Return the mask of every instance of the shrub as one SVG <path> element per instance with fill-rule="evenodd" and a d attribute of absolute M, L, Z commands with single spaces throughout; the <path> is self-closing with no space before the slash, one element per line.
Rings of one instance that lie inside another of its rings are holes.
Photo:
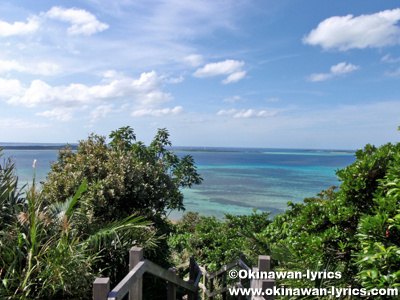
<path fill-rule="evenodd" d="M 246 232 L 251 231 L 256 233 L 265 228 L 271 221 L 268 217 L 270 213 L 257 213 L 256 210 L 250 215 L 243 215 L 235 216 L 230 214 L 226 214 L 224 220 L 220 220 L 215 217 L 211 217 L 199 216 L 198 213 L 189 212 L 183 216 L 182 221 L 176 225 L 176 231 L 168 240 L 178 263 L 187 261 L 188 257 L 194 257 L 199 265 L 208 264 L 209 270 L 214 271 L 238 258 L 241 253 L 245 253 L 249 261 L 255 262 L 256 259 L 252 250 L 252 245 L 247 238 L 238 235 L 238 232 Z"/>
<path fill-rule="evenodd" d="M 261 233 L 254 236 L 260 255 L 268 249 L 275 260 L 275 267 L 288 270 L 292 267 L 296 268 L 317 268 L 321 266 L 342 270 L 342 279 L 336 281 L 335 286 L 364 288 L 398 287 L 400 282 L 400 262 L 399 258 L 400 250 L 400 229 L 398 212 L 400 208 L 400 144 L 393 145 L 389 143 L 378 148 L 367 144 L 364 149 L 356 152 L 356 162 L 336 172 L 341 183 L 339 192 L 332 188 L 322 192 L 315 197 L 306 198 L 303 203 L 298 204 L 288 203 L 290 209 L 275 217 L 272 223 Z M 281 254 L 285 251 L 290 254 L 291 260 Z"/>

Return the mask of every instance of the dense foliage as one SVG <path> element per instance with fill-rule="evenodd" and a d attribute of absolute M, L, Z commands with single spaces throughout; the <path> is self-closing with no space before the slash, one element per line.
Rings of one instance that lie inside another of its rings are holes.
<path fill-rule="evenodd" d="M 368 145 L 356 152 L 356 162 L 335 172 L 341 182 L 340 189 L 332 187 L 297 204 L 289 202 L 287 211 L 274 217 L 272 221 L 267 220 L 268 214 L 245 216 L 235 216 L 227 215 L 224 222 L 212 217 L 201 217 L 193 213 L 186 215 L 178 226 L 176 234 L 169 239 L 170 245 L 175 249 L 178 260 L 183 260 L 189 256 L 193 256 L 200 262 L 208 265 L 214 270 L 234 260 L 240 252 L 246 253 L 251 265 L 254 261 L 257 255 L 271 255 L 273 259 L 273 267 L 275 271 L 326 271 L 341 272 L 342 277 L 331 280 L 277 280 L 277 285 L 301 288 L 307 287 L 314 288 L 324 287 L 377 289 L 382 288 L 400 288 L 400 144 L 387 144 L 380 147 Z M 369 296 L 361 299 L 394 299 L 393 296 Z M 358 297 L 345 295 L 338 299 L 359 299 Z M 276 299 L 298 299 L 298 297 L 282 297 Z"/>
<path fill-rule="evenodd" d="M 243 215 L 235 216 L 230 214 L 226 214 L 224 220 L 220 220 L 215 217 L 209 217 L 201 216 L 197 213 L 189 212 L 183 216 L 181 222 L 177 224 L 175 232 L 168 240 L 170 246 L 173 251 L 175 259 L 177 264 L 187 261 L 189 257 L 194 257 L 199 264 L 203 265 L 207 264 L 210 271 L 216 271 L 224 265 L 229 263 L 238 258 L 241 253 L 246 254 L 249 264 L 256 262 L 256 256 L 254 252 L 254 247 L 250 240 L 243 236 L 239 236 L 237 232 L 249 232 L 258 233 L 270 224 L 269 213 L 259 213 L 255 210 L 251 215 Z"/>
<path fill-rule="evenodd" d="M 112 246 L 116 249 L 126 248 L 133 245 L 141 245 L 147 248 L 152 245 L 152 233 L 146 222 L 142 222 L 139 217 L 129 217 L 121 221 L 107 224 L 102 229 L 82 226 L 89 221 L 89 216 L 80 213 L 76 209 L 80 202 L 80 198 L 87 188 L 85 181 L 79 186 L 73 196 L 62 202 L 47 203 L 41 192 L 36 190 L 35 180 L 31 188 L 22 193 L 16 186 L 17 179 L 14 171 L 14 165 L 9 159 L 1 166 L 0 187 L 2 192 L 0 207 L 0 299 L 86 299 L 91 297 L 91 285 L 96 277 L 102 277 L 102 270 L 94 268 L 104 254 L 104 250 Z"/>
<path fill-rule="evenodd" d="M 399 214 L 400 204 L 400 144 L 387 144 L 378 148 L 370 145 L 356 152 L 356 162 L 336 172 L 338 178 L 342 182 L 338 191 L 333 187 L 320 193 L 317 197 L 306 198 L 302 204 L 287 203 L 290 209 L 279 215 L 275 216 L 272 223 L 259 234 L 254 234 L 261 254 L 267 249 L 275 260 L 276 270 L 299 270 L 324 268 L 342 271 L 342 279 L 334 281 L 334 286 L 339 287 L 368 288 L 392 288 L 400 286 L 400 218 Z M 312 283 L 302 281 L 296 284 L 302 287 Z M 380 299 L 378 295 L 373 299 Z"/>
<path fill-rule="evenodd" d="M 110 133 L 111 142 L 107 145 L 105 137 L 92 134 L 88 139 L 80 142 L 76 153 L 68 147 L 59 152 L 58 161 L 51 166 L 51 172 L 38 191 L 35 181 L 30 189 L 23 192 L 17 189 L 17 179 L 11 158 L 0 165 L 0 259 L 1 299 L 85 299 L 91 297 L 91 285 L 95 277 L 110 277 L 112 287 L 127 274 L 129 249 L 134 245 L 144 247 L 146 257 L 166 268 L 170 265 L 170 253 L 165 239 L 172 229 L 172 223 L 166 219 L 167 212 L 174 209 L 183 209 L 183 196 L 180 188 L 201 183 L 202 179 L 197 173 L 192 156 L 186 156 L 180 159 L 164 147 L 171 145 L 168 132 L 161 128 L 148 148 L 142 142 L 135 142 L 135 136 L 131 127 L 124 127 Z M 145 279 L 145 287 L 155 295 L 164 286 L 153 277 Z"/>
<path fill-rule="evenodd" d="M 106 137 L 93 134 L 89 136 L 87 140 L 81 140 L 75 152 L 68 147 L 60 151 L 57 162 L 51 165 L 51 170 L 43 187 L 43 195 L 50 204 L 56 201 L 64 202 L 71 196 L 83 180 L 87 180 L 87 190 L 81 197 L 78 212 L 90 217 L 82 230 L 89 228 L 103 228 L 107 223 L 119 221 L 131 215 L 143 216 L 147 220 L 152 222 L 158 242 L 157 248 L 150 251 L 145 251 L 145 257 L 165 268 L 170 267 L 170 251 L 165 239 L 172 229 L 172 224 L 166 217 L 171 210 L 184 210 L 182 188 L 201 183 L 202 179 L 197 172 L 193 158 L 189 155 L 180 158 L 165 147 L 171 146 L 168 130 L 160 128 L 150 145 L 146 147 L 142 142 L 137 141 L 133 129 L 128 126 L 114 131 L 110 134 L 110 143 L 106 142 Z M 96 268 L 106 270 L 102 273 L 111 279 L 112 284 L 119 282 L 126 274 L 129 248 L 121 248 L 117 250 L 111 245 L 97 262 Z M 162 289 L 165 282 L 154 281 L 154 277 L 145 276 L 149 293 L 158 291 L 154 287 Z"/>
<path fill-rule="evenodd" d="M 197 173 L 192 156 L 187 156 L 180 159 L 165 148 L 170 144 L 168 132 L 164 129 L 159 130 L 153 142 L 147 147 L 136 141 L 132 128 L 124 127 L 110 134 L 111 142 L 107 145 L 105 137 L 91 135 L 86 141 L 80 141 L 77 153 L 68 148 L 60 152 L 58 162 L 53 165 L 41 193 L 35 190 L 35 184 L 23 195 L 16 187 L 17 179 L 13 171 L 14 165 L 11 160 L 6 160 L 0 167 L 0 290 L 2 298 L 19 299 L 58 297 L 79 299 L 90 294 L 90 282 L 101 273 L 111 277 L 115 281 L 126 273 L 127 250 L 134 244 L 145 245 L 146 257 L 166 268 L 186 261 L 193 256 L 200 265 L 207 265 L 212 272 L 233 261 L 243 252 L 249 265 L 256 264 L 257 255 L 272 255 L 274 271 L 340 271 L 343 277 L 332 280 L 277 280 L 277 285 L 304 288 L 308 287 L 365 288 L 369 290 L 377 288 L 400 288 L 400 144 L 388 144 L 378 147 L 368 145 L 356 152 L 356 162 L 336 172 L 341 183 L 339 188 L 331 187 L 312 197 L 304 199 L 303 203 L 288 203 L 288 210 L 269 220 L 269 214 L 255 211 L 251 215 L 235 216 L 227 214 L 223 220 L 202 216 L 192 212 L 187 213 L 178 224 L 173 225 L 165 218 L 171 209 L 184 209 L 181 188 L 201 183 L 202 179 Z M 145 287 L 152 289 L 151 299 L 164 287 L 153 277 L 146 279 Z M 142 215 L 153 222 L 154 233 L 149 227 L 143 227 L 135 216 Z M 371 297 L 343 296 L 336 299 L 395 299 L 391 296 L 375 296 Z M 299 297 L 277 297 L 276 299 L 299 299 Z"/>
<path fill-rule="evenodd" d="M 92 216 L 91 225 L 123 219 L 131 214 L 138 213 L 142 215 L 156 215 L 164 218 L 168 211 L 174 209 L 183 210 L 183 195 L 179 188 L 201 183 L 202 178 L 197 174 L 193 159 L 190 154 L 180 159 L 164 147 L 171 145 L 168 132 L 164 129 L 160 129 L 150 146 L 146 147 L 142 142 L 135 142 L 136 138 L 131 127 L 124 127 L 110 134 L 111 141 L 108 146 L 105 137 L 92 134 L 87 140 L 80 141 L 76 153 L 67 147 L 59 153 L 58 162 L 53 164 L 43 188 L 44 193 L 49 202 L 56 201 L 65 201 L 76 189 L 85 178 L 88 183 L 88 189 L 82 200 L 81 211 Z"/>

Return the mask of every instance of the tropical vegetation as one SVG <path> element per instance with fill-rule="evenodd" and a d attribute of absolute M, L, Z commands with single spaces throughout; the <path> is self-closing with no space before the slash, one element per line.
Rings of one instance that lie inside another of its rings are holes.
<path fill-rule="evenodd" d="M 342 169 L 337 170 L 336 174 L 341 182 L 340 189 L 333 187 L 323 191 L 314 197 L 304 199 L 303 203 L 288 203 L 288 210 L 275 216 L 272 220 L 252 229 L 236 222 L 234 228 L 230 228 L 233 219 L 244 221 L 241 217 L 226 215 L 226 222 L 207 217 L 195 218 L 188 216 L 194 226 L 184 221 L 178 225 L 178 231 L 169 241 L 177 253 L 188 253 L 203 262 L 218 267 L 236 258 L 239 251 L 247 254 L 247 258 L 252 264 L 256 259 L 256 255 L 272 255 L 274 271 L 326 271 L 341 272 L 341 278 L 332 280 L 278 280 L 277 284 L 281 286 L 318 288 L 334 286 L 338 288 L 364 288 L 368 290 L 384 288 L 400 288 L 400 144 L 389 144 L 378 147 L 368 145 L 356 152 L 356 162 Z M 219 243 L 214 249 L 211 241 L 220 241 L 226 231 L 230 244 Z M 372 296 L 368 299 L 394 299 L 393 296 Z M 358 297 L 345 295 L 337 299 L 358 299 Z M 242 237 L 246 237 L 249 242 L 237 241 Z M 281 296 L 276 299 L 299 299 Z M 235 238 L 234 231 L 239 232 Z"/>
<path fill-rule="evenodd" d="M 184 210 L 182 188 L 203 182 L 190 155 L 180 159 L 166 147 L 171 145 L 167 129 L 160 129 L 149 147 L 137 141 L 131 127 L 123 127 L 111 133 L 109 144 L 104 137 L 92 134 L 86 140 L 80 141 L 76 152 L 68 147 L 61 151 L 45 182 L 39 185 L 34 181 L 30 187 L 18 188 L 14 163 L 9 158 L 0 165 L 0 293 L 3 299 L 90 299 L 91 285 L 95 277 L 108 276 L 114 285 L 126 274 L 128 249 L 134 245 L 144 246 L 145 257 L 166 268 L 186 261 L 193 256 L 200 265 L 207 265 L 209 271 L 214 271 L 245 253 L 248 265 L 256 264 L 258 255 L 272 255 L 272 268 L 276 271 L 326 271 L 341 272 L 342 277 L 331 280 L 277 280 L 277 285 L 291 287 L 322 287 L 379 289 L 384 288 L 400 288 L 400 144 L 387 144 L 380 147 L 368 145 L 356 152 L 356 162 L 335 172 L 341 183 L 339 187 L 330 187 L 313 197 L 306 198 L 302 203 L 288 203 L 288 209 L 272 218 L 269 213 L 255 210 L 251 215 L 236 216 L 227 214 L 223 220 L 190 212 L 186 213 L 180 222 L 173 224 L 168 220 L 169 211 L 177 209 Z M 145 299 L 164 298 L 165 284 L 153 278 L 145 277 Z M 345 295 L 337 299 L 395 299 L 387 296 L 359 297 Z M 281 296 L 276 299 L 301 299 L 297 297 Z"/>

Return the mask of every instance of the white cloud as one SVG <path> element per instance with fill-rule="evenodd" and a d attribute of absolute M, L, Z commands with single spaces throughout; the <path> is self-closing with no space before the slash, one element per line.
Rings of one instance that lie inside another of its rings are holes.
<path fill-rule="evenodd" d="M 108 104 L 110 105 L 101 105 L 92 110 L 90 114 L 90 122 L 93 123 L 101 119 L 106 117 L 106 115 L 114 111 L 113 109 L 112 109 L 114 105 L 112 104 Z"/>
<path fill-rule="evenodd" d="M 233 109 L 229 110 L 221 110 L 216 114 L 219 115 L 233 115 L 233 118 L 249 118 L 264 117 L 268 117 L 277 115 L 278 113 L 277 111 L 271 112 L 265 111 L 267 110 L 257 111 L 252 109 L 248 109 L 248 110 L 243 109 L 239 111 L 236 109 Z"/>
<path fill-rule="evenodd" d="M 250 110 L 242 110 L 234 115 L 233 118 L 248 118 L 263 117 L 267 117 L 274 116 L 278 114 L 278 112 L 268 112 L 264 110 L 258 112 L 252 109 L 248 109 Z"/>
<path fill-rule="evenodd" d="M 400 57 L 398 58 L 392 58 L 390 53 L 388 54 L 383 57 L 382 58 L 381 60 L 388 63 L 395 63 L 400 62 Z"/>
<path fill-rule="evenodd" d="M 246 71 L 242 71 L 240 72 L 236 72 L 229 75 L 226 79 L 222 81 L 223 84 L 227 84 L 236 82 L 244 78 L 246 74 Z"/>
<path fill-rule="evenodd" d="M 36 113 L 37 116 L 43 116 L 51 119 L 52 120 L 62 121 L 64 122 L 71 121 L 73 116 L 73 111 L 71 110 L 65 109 L 61 109 L 57 108 L 55 109 L 39 113 Z"/>
<path fill-rule="evenodd" d="M 356 70 L 360 68 L 359 66 L 352 65 L 351 63 L 347 64 L 345 63 L 347 62 L 343 62 L 336 65 L 335 65 L 330 68 L 331 73 L 317 73 L 311 74 L 308 78 L 308 80 L 312 82 L 323 81 L 332 78 L 336 76 L 341 76 Z"/>
<path fill-rule="evenodd" d="M 24 91 L 24 89 L 22 85 L 18 80 L 14 79 L 4 79 L 0 78 L 0 98 L 5 99 L 9 99 L 15 97 L 17 97 L 23 95 Z"/>
<path fill-rule="evenodd" d="M 324 81 L 333 77 L 333 74 L 329 73 L 313 73 L 315 74 L 311 74 L 308 78 L 308 82 L 309 81 L 313 82 Z"/>
<path fill-rule="evenodd" d="M 39 18 L 35 16 L 31 18 L 28 18 L 28 22 L 27 23 L 21 22 L 15 22 L 12 24 L 5 22 L 0 20 L 0 37 L 5 37 L 15 35 L 25 35 L 30 34 L 36 32 L 40 25 Z"/>
<path fill-rule="evenodd" d="M 202 64 L 203 62 L 203 56 L 201 55 L 196 54 L 192 54 L 183 58 L 183 61 L 190 66 L 195 67 L 196 67 Z"/>
<path fill-rule="evenodd" d="M 234 96 L 230 98 L 226 98 L 222 101 L 224 102 L 227 102 L 234 103 L 235 101 L 242 100 L 242 97 L 238 95 Z"/>
<path fill-rule="evenodd" d="M 216 114 L 219 115 L 229 115 L 234 113 L 238 111 L 236 109 L 232 109 L 230 110 L 221 110 Z"/>
<path fill-rule="evenodd" d="M 0 73 L 4 73 L 15 70 L 21 72 L 22 72 L 26 69 L 22 66 L 17 62 L 15 60 L 9 61 L 0 60 Z"/>
<path fill-rule="evenodd" d="M 244 64 L 244 62 L 242 61 L 231 60 L 227 59 L 227 60 L 221 62 L 215 63 L 211 63 L 206 65 L 202 68 L 197 69 L 193 75 L 193 76 L 201 78 L 208 77 L 210 77 L 218 75 L 225 75 L 233 73 L 239 71 Z"/>
<path fill-rule="evenodd" d="M 54 75 L 61 73 L 61 68 L 57 65 L 52 63 L 42 62 L 37 64 L 33 64 L 26 66 L 21 65 L 20 63 L 14 60 L 10 61 L 8 61 L 0 60 L 0 73 L 4 73 L 8 72 L 13 71 L 23 72 L 32 74 L 49 76 Z"/>
<path fill-rule="evenodd" d="M 49 18 L 59 20 L 63 22 L 68 22 L 72 24 L 72 26 L 68 28 L 68 34 L 72 35 L 76 35 L 80 34 L 89 35 L 105 30 L 110 27 L 108 24 L 102 23 L 91 13 L 84 10 L 75 8 L 67 9 L 60 7 L 52 7 L 48 12 L 43 14 L 45 16 Z"/>
<path fill-rule="evenodd" d="M 119 74 L 114 70 L 107 70 L 109 71 L 105 71 L 103 74 L 104 77 L 107 78 L 113 78 L 117 76 Z"/>
<path fill-rule="evenodd" d="M 133 101 L 138 108 L 153 108 L 172 99 L 171 95 L 162 92 L 162 80 L 155 71 L 146 73 L 142 73 L 138 80 L 126 77 L 121 79 L 115 80 L 108 84 L 91 86 L 91 87 L 81 84 L 71 84 L 67 86 L 57 86 L 53 87 L 40 80 L 33 80 L 29 88 L 23 88 L 17 79 L 13 81 L 13 89 L 9 89 L 8 96 L 13 98 L 8 100 L 8 103 L 32 107 L 46 106 L 55 107 L 80 107 L 86 104 L 100 104 L 114 101 L 118 99 L 128 99 Z"/>
<path fill-rule="evenodd" d="M 343 63 L 340 63 L 331 67 L 331 73 L 336 76 L 337 75 L 342 75 L 356 70 L 359 69 L 359 66 L 352 65 L 351 63 L 350 63 L 346 65 L 346 62 L 341 62 Z"/>
<path fill-rule="evenodd" d="M 175 83 L 179 83 L 183 81 L 185 79 L 183 78 L 185 77 L 181 76 L 177 78 L 171 78 L 165 79 L 165 82 L 174 84 Z"/>
<path fill-rule="evenodd" d="M 230 75 L 226 79 L 221 82 L 225 84 L 236 82 L 242 79 L 246 75 L 246 71 L 241 70 L 245 63 L 243 61 L 231 60 L 227 59 L 227 60 L 220 62 L 207 64 L 202 68 L 197 69 L 192 75 L 199 78 L 210 77 L 220 75 Z"/>
<path fill-rule="evenodd" d="M 356 48 L 363 49 L 368 47 L 372 48 L 392 45 L 400 43 L 400 27 L 395 25 L 400 19 L 400 8 L 383 11 L 373 14 L 354 17 L 350 14 L 346 16 L 335 16 L 324 20 L 306 36 L 302 40 L 304 44 L 319 45 L 325 49 L 337 49 L 341 51 L 345 51 L 349 49 Z"/>
<path fill-rule="evenodd" d="M 172 108 L 158 109 L 144 109 L 136 110 L 132 112 L 131 116 L 137 117 L 148 116 L 154 116 L 158 117 L 162 116 L 173 115 L 179 114 L 183 112 L 183 107 L 181 106 L 176 106 L 175 108 L 171 109 Z"/>

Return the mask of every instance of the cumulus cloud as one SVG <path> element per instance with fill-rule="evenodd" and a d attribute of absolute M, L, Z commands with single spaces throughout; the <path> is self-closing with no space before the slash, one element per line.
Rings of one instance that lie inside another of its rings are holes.
<path fill-rule="evenodd" d="M 201 55 L 196 54 L 192 54 L 183 58 L 183 62 L 184 62 L 190 66 L 195 67 L 196 67 L 200 66 L 203 62 L 203 56 Z"/>
<path fill-rule="evenodd" d="M 67 9 L 60 7 L 52 7 L 48 12 L 43 14 L 46 17 L 64 22 L 68 22 L 72 24 L 72 26 L 68 28 L 68 35 L 77 35 L 81 34 L 86 35 L 91 35 L 95 33 L 103 31 L 110 27 L 105 23 L 101 23 L 93 14 L 83 9 L 73 8 Z"/>
<path fill-rule="evenodd" d="M 230 75 L 226 79 L 221 82 L 225 84 L 236 82 L 242 79 L 246 75 L 246 71 L 242 71 L 241 69 L 244 65 L 244 61 L 231 60 L 227 59 L 227 60 L 220 62 L 207 64 L 202 68 L 197 69 L 193 74 L 193 76 L 200 78 L 217 76 L 218 75 Z"/>
<path fill-rule="evenodd" d="M 24 35 L 31 34 L 35 32 L 36 32 L 40 25 L 39 17 L 35 16 L 27 19 L 29 20 L 26 23 L 22 22 L 15 22 L 12 24 L 5 22 L 0 20 L 0 37 L 5 37 L 15 35 Z"/>
<path fill-rule="evenodd" d="M 236 109 L 233 109 L 229 110 L 221 110 L 216 114 L 219 115 L 233 115 L 233 118 L 250 118 L 265 117 L 269 117 L 274 116 L 278 114 L 279 113 L 275 111 L 273 112 L 269 112 L 265 110 L 260 111 L 252 110 L 254 109 L 249 109 L 247 110 L 243 109 L 239 111 Z"/>
<path fill-rule="evenodd" d="M 133 101 L 137 107 L 153 108 L 172 99 L 170 94 L 162 92 L 162 80 L 155 71 L 146 73 L 142 73 L 139 79 L 125 78 L 114 80 L 107 84 L 91 86 L 91 87 L 81 84 L 71 84 L 67 86 L 57 86 L 53 87 L 41 80 L 33 80 L 29 88 L 23 88 L 18 79 L 12 82 L 13 88 L 7 87 L 8 91 L 7 96 L 13 97 L 7 101 L 11 104 L 22 105 L 28 107 L 41 107 L 45 106 L 60 107 L 80 107 L 86 104 L 101 104 L 114 101 L 120 99 L 128 99 Z"/>
<path fill-rule="evenodd" d="M 24 88 L 20 82 L 16 79 L 6 79 L 0 78 L 0 98 L 4 99 L 8 99 L 21 96 L 24 92 Z"/>
<path fill-rule="evenodd" d="M 350 14 L 346 16 L 335 16 L 324 20 L 306 36 L 302 39 L 303 43 L 313 45 L 320 45 L 324 50 L 333 49 L 337 49 L 341 51 L 345 51 L 354 48 L 364 49 L 368 47 L 372 48 L 392 45 L 400 43 L 400 27 L 395 25 L 400 19 L 400 8 L 391 10 L 387 10 L 368 15 L 363 15 L 356 17 Z"/>
<path fill-rule="evenodd" d="M 119 74 L 114 70 L 107 70 L 109 71 L 105 71 L 103 74 L 104 77 L 107 78 L 113 78 L 117 76 Z"/>
<path fill-rule="evenodd" d="M 250 110 L 242 110 L 239 112 L 233 115 L 234 118 L 248 118 L 263 117 L 267 117 L 274 116 L 278 114 L 278 112 L 268 112 L 264 110 L 258 112 L 252 109 L 248 109 Z"/>
<path fill-rule="evenodd" d="M 183 107 L 181 106 L 176 106 L 175 108 L 171 109 L 172 108 L 158 109 L 144 109 L 136 110 L 132 112 L 131 116 L 137 117 L 148 116 L 154 116 L 158 117 L 170 115 L 175 115 L 179 114 L 183 112 Z"/>
<path fill-rule="evenodd" d="M 236 109 L 232 109 L 230 110 L 219 110 L 221 111 L 217 112 L 217 115 L 229 115 L 234 113 L 238 111 Z"/>
<path fill-rule="evenodd" d="M 330 73 L 316 73 L 312 74 L 308 77 L 308 81 L 314 82 L 327 80 L 336 76 L 342 76 L 356 70 L 360 68 L 359 66 L 352 65 L 351 63 L 347 64 L 345 63 L 347 62 L 343 62 L 338 64 L 331 67 L 330 69 Z"/>
<path fill-rule="evenodd" d="M 8 61 L 0 60 L 0 73 L 5 73 L 11 71 L 17 71 L 22 72 L 26 69 L 24 67 L 14 60 L 10 61 Z"/>
<path fill-rule="evenodd" d="M 236 72 L 229 75 L 226 79 L 222 81 L 223 84 L 227 84 L 236 82 L 244 78 L 246 74 L 246 71 L 242 71 L 240 72 Z"/>
<path fill-rule="evenodd" d="M 235 101 L 242 100 L 242 97 L 238 95 L 234 96 L 230 98 L 226 98 L 222 101 L 224 102 L 227 102 L 234 103 Z"/>
<path fill-rule="evenodd" d="M 193 76 L 201 78 L 208 77 L 210 77 L 218 75 L 225 75 L 233 73 L 239 71 L 244 64 L 244 62 L 242 61 L 231 60 L 227 59 L 227 60 L 221 62 L 215 63 L 211 63 L 206 65 L 202 68 L 197 69 L 193 75 Z"/>
<path fill-rule="evenodd" d="M 388 63 L 395 63 L 400 62 L 400 57 L 398 58 L 392 58 L 390 53 L 388 54 L 383 57 L 382 58 L 381 60 Z"/>
<path fill-rule="evenodd" d="M 12 71 L 24 72 L 27 73 L 39 75 L 50 76 L 55 75 L 61 73 L 61 69 L 58 65 L 51 63 L 46 62 L 42 62 L 37 64 L 31 64 L 26 66 L 20 65 L 22 64 L 14 60 L 10 61 L 8 61 L 0 60 L 0 73 L 4 73 Z"/>

